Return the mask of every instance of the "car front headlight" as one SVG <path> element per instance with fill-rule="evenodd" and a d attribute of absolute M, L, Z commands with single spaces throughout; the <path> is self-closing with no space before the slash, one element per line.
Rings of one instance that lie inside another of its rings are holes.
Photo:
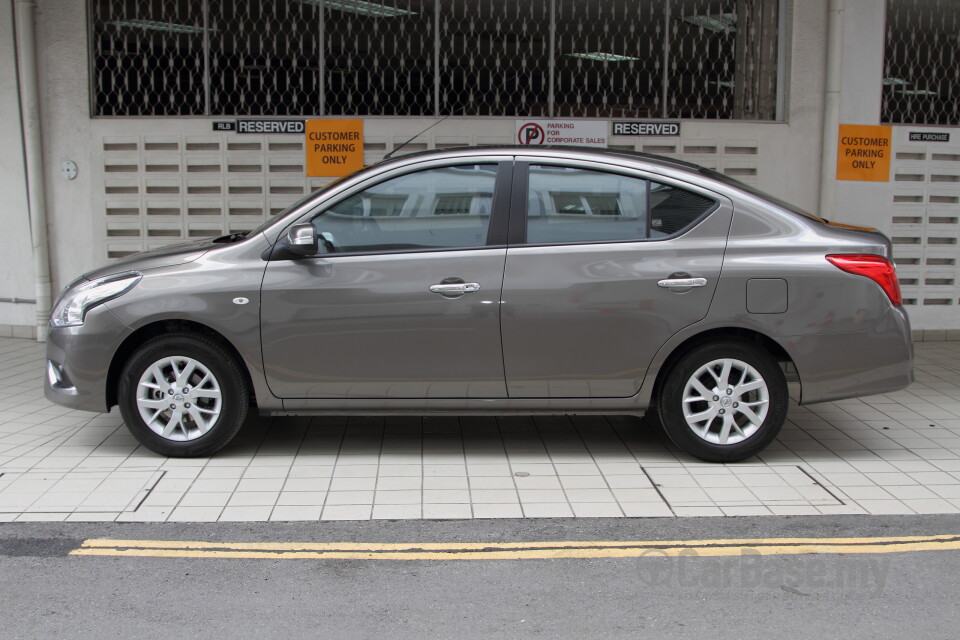
<path fill-rule="evenodd" d="M 87 281 L 69 288 L 60 298 L 51 316 L 51 325 L 55 327 L 63 327 L 82 326 L 87 311 L 97 305 L 120 296 L 131 290 L 142 278 L 142 273 L 130 271 L 112 275 L 93 281 Z"/>

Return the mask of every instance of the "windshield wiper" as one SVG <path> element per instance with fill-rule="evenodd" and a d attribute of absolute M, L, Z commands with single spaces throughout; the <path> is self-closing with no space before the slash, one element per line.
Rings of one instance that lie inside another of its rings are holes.
<path fill-rule="evenodd" d="M 249 233 L 249 231 L 243 231 L 218 237 L 212 240 L 212 242 L 217 243 L 231 243 L 239 241 L 245 238 Z"/>

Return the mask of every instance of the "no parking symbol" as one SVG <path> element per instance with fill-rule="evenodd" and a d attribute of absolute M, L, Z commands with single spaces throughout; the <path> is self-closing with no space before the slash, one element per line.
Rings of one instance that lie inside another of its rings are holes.
<path fill-rule="evenodd" d="M 521 126 L 518 135 L 518 142 L 523 145 L 538 144 L 543 144 L 545 140 L 545 133 L 543 129 L 539 124 L 533 123 L 528 123 Z"/>

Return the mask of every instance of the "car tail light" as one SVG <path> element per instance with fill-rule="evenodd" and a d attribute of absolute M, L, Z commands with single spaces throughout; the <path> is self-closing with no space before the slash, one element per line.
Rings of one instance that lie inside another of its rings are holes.
<path fill-rule="evenodd" d="M 883 290 L 895 306 L 902 305 L 902 298 L 899 284 L 893 264 L 882 256 L 870 254 L 837 254 L 826 256 L 826 259 L 840 269 L 846 272 L 867 277 L 876 282 Z"/>

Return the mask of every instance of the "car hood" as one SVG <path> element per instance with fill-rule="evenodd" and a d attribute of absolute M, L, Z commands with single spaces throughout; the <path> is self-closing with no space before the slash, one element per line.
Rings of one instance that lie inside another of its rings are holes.
<path fill-rule="evenodd" d="M 119 272 L 135 270 L 139 271 L 191 262 L 215 247 L 230 246 L 211 238 L 206 238 L 201 240 L 165 246 L 160 248 L 134 254 L 115 261 L 84 274 L 83 279 L 92 280 Z"/>

